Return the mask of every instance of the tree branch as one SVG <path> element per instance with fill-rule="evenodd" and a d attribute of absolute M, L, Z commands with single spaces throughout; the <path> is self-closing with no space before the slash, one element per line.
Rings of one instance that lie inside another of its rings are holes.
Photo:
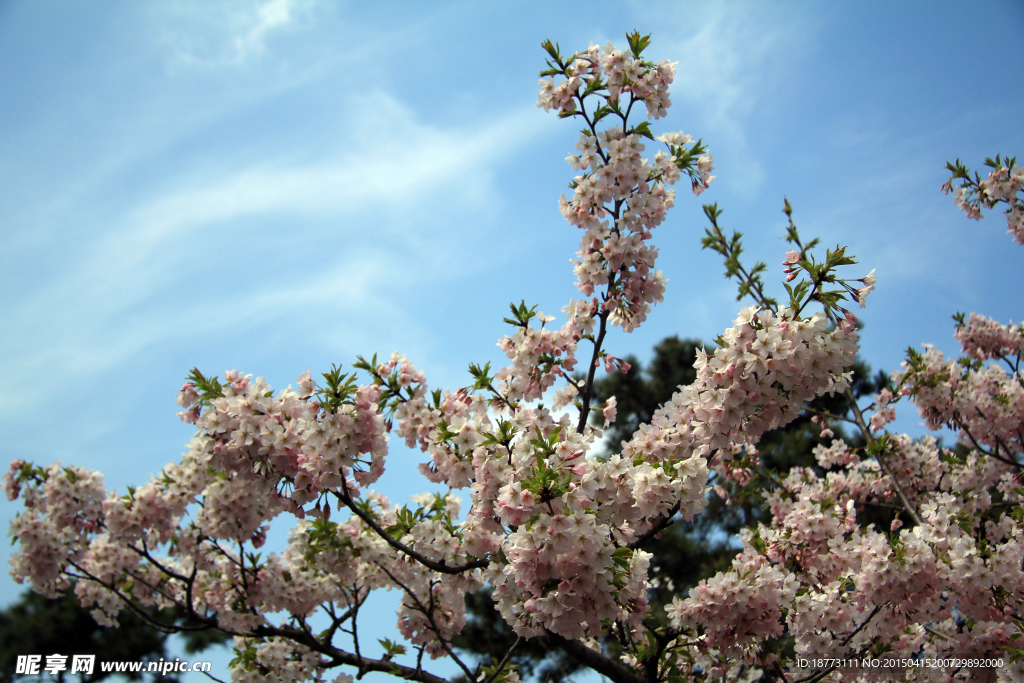
<path fill-rule="evenodd" d="M 303 645 L 330 658 L 327 668 L 342 665 L 349 665 L 361 670 L 385 673 L 420 683 L 450 683 L 445 679 L 427 672 L 386 660 L 370 659 L 364 656 L 359 658 L 354 654 L 324 644 L 295 629 L 284 627 L 260 626 L 252 634 L 256 636 L 271 636 L 282 637 Z"/>
<path fill-rule="evenodd" d="M 432 560 L 403 544 L 395 539 L 369 516 L 355 505 L 347 489 L 347 484 L 343 483 L 342 493 L 335 492 L 336 497 L 368 526 L 390 545 L 427 568 L 440 573 L 449 574 L 457 574 L 475 569 L 486 568 L 490 563 L 485 560 L 479 560 L 456 566 L 451 566 L 443 561 L 439 562 Z"/>
<path fill-rule="evenodd" d="M 616 683 L 645 683 L 644 679 L 627 667 L 597 651 L 592 650 L 579 641 L 567 639 L 549 631 L 546 637 L 549 642 L 560 647 L 568 654 L 579 662 Z"/>
<path fill-rule="evenodd" d="M 643 544 L 674 523 L 674 515 L 680 510 L 680 504 L 678 501 L 652 528 L 640 536 L 627 546 L 632 549 L 636 549 Z"/>
<path fill-rule="evenodd" d="M 910 502 L 892 471 L 879 453 L 876 458 L 884 474 L 889 477 L 893 487 L 908 513 L 918 526 L 923 526 L 923 522 L 914 506 Z M 876 441 L 865 421 L 863 415 L 851 389 L 848 387 L 845 393 L 852 411 L 854 412 L 856 422 L 869 445 L 873 445 Z"/>

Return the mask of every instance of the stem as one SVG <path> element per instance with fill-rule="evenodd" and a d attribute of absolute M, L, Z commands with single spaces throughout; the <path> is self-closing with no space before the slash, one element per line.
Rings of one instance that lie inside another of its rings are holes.
<path fill-rule="evenodd" d="M 821 417 L 824 417 L 830 420 L 844 422 L 857 425 L 856 420 L 845 416 L 836 415 L 827 411 L 808 408 L 808 412 L 810 412 Z M 869 405 L 868 409 L 870 409 Z"/>
<path fill-rule="evenodd" d="M 334 492 L 338 499 L 343 503 L 368 526 L 390 545 L 429 569 L 443 574 L 457 574 L 475 569 L 487 568 L 489 562 L 485 560 L 479 560 L 461 565 L 451 566 L 442 561 L 438 562 L 430 559 L 396 540 L 369 516 L 355 505 L 347 488 L 347 483 L 343 481 L 341 493 Z"/>
<path fill-rule="evenodd" d="M 463 671 L 471 682 L 474 678 L 472 672 L 453 651 L 448 642 L 441 635 L 440 630 L 433 617 L 433 599 L 431 595 L 429 607 L 424 605 L 417 595 L 410 588 L 400 581 L 383 565 L 379 562 L 373 563 L 386 574 L 393 583 L 404 591 L 415 603 L 413 607 L 423 614 L 427 619 L 433 632 L 448 655 Z M 433 582 L 429 582 L 428 590 L 433 588 Z"/>
<path fill-rule="evenodd" d="M 593 385 L 597 367 L 600 357 L 600 350 L 607 331 L 607 325 L 608 311 L 601 311 L 598 316 L 600 322 L 598 335 L 594 342 L 594 349 L 583 393 L 581 394 L 582 404 L 580 410 L 580 416 L 577 427 L 577 433 L 582 434 L 585 428 L 589 415 L 591 402 L 593 397 Z M 609 290 L 614 280 L 614 275 L 609 282 Z"/>
<path fill-rule="evenodd" d="M 503 657 L 496 667 L 494 671 L 483 683 L 492 683 L 495 679 L 502 671 L 508 662 L 513 652 L 518 646 L 522 640 L 521 636 L 517 636 L 516 640 Z"/>
<path fill-rule="evenodd" d="M 884 474 L 889 477 L 893 487 L 908 513 L 918 526 L 923 526 L 923 522 L 915 508 L 906 496 L 895 475 L 888 466 L 880 452 L 876 458 Z M 851 409 L 854 413 L 857 424 L 860 428 L 869 446 L 873 445 L 876 441 L 865 421 L 863 415 L 851 389 L 848 387 L 845 393 Z"/>

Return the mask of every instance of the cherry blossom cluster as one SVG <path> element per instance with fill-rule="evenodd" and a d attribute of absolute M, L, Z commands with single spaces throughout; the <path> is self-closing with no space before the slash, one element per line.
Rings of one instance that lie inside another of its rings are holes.
<path fill-rule="evenodd" d="M 928 345 L 924 354 L 911 351 L 902 370 L 893 374 L 894 390 L 882 389 L 871 406 L 874 412 L 866 421 L 858 407 L 853 411 L 867 445 L 856 449 L 839 439 L 814 451 L 822 471 L 796 467 L 783 480 L 773 480 L 766 498 L 773 519 L 742 535 L 743 549 L 731 570 L 701 583 L 686 600 L 676 598 L 668 613 L 681 636 L 698 637 L 689 661 L 711 656 L 702 669 L 724 675 L 761 675 L 755 667 L 775 666 L 772 637 L 786 632 L 795 638 L 797 656 L 859 657 L 872 652 L 957 654 L 985 658 L 1005 657 L 1006 668 L 946 670 L 950 680 L 1018 680 L 1024 671 L 1021 661 L 1009 662 L 1024 623 L 1024 556 L 1020 525 L 1024 520 L 1021 437 L 1024 432 L 1024 390 L 1019 373 L 1019 326 L 1002 325 L 977 315 L 957 316 L 957 335 L 967 355 L 957 363 Z M 931 428 L 951 427 L 960 431 L 959 449 L 942 449 L 933 436 L 917 440 L 886 433 L 873 437 L 895 418 L 895 402 L 908 395 Z M 918 681 L 922 672 L 910 667 L 904 671 L 835 671 L 844 680 L 889 680 L 895 675 Z M 739 488 L 749 484 L 752 474 L 719 467 L 720 474 Z M 882 511 L 891 514 L 887 528 L 861 522 L 860 515 Z M 750 589 L 768 565 L 779 572 L 770 583 Z M 773 597 L 783 595 L 777 611 Z"/>
<path fill-rule="evenodd" d="M 523 303 L 512 306 L 511 332 L 497 343 L 509 363 L 492 373 L 489 364 L 470 366 L 471 384 L 454 390 L 430 390 L 425 374 L 400 353 L 381 362 L 359 358 L 351 375 L 334 366 L 319 382 L 307 369 L 292 387 L 276 393 L 263 379 L 229 370 L 223 380 L 193 371 L 179 393 L 180 417 L 197 428 L 185 453 L 150 482 L 121 495 L 107 491 L 99 474 L 82 468 L 13 462 L 4 480 L 7 498 L 25 503 L 9 531 L 18 543 L 11 574 L 53 597 L 75 579 L 77 595 L 101 624 L 113 625 L 124 606 L 182 607 L 194 622 L 236 636 L 232 680 L 319 680 L 340 665 L 426 683 L 441 681 L 423 668 L 425 659 L 451 658 L 466 678 L 488 683 L 518 683 L 507 657 L 471 668 L 451 645 L 466 623 L 465 597 L 489 584 L 496 609 L 520 638 L 546 638 L 618 683 L 696 679 L 754 680 L 764 670 L 797 671 L 783 643 L 791 638 L 798 655 L 860 656 L 884 651 L 1006 655 L 1020 630 L 1024 597 L 1024 490 L 1021 486 L 1024 389 L 1018 371 L 1022 332 L 977 316 L 960 319 L 957 333 L 969 358 L 955 363 L 931 348 L 912 357 L 869 407 L 861 409 L 849 388 L 858 338 L 855 318 L 840 302 L 864 303 L 875 282 L 874 271 L 854 282 L 836 279 L 833 269 L 855 263 L 840 247 L 818 263 L 791 223 L 784 266 L 791 306 L 779 306 L 764 294 L 763 264 L 746 270 L 739 261 L 739 235 L 728 240 L 717 227 L 718 208 L 704 207 L 713 225 L 706 240 L 757 304 L 742 310 L 713 353 L 700 352 L 695 383 L 683 388 L 611 456 L 594 457 L 603 425 L 615 420 L 617 401 L 595 399 L 594 373 L 630 370 L 603 347 L 609 322 L 629 332 L 641 323 L 665 290 L 650 237 L 676 199 L 670 187 L 686 172 L 697 195 L 709 186 L 714 163 L 704 146 L 681 132 L 660 135 L 668 150 L 644 159 L 649 123 L 629 125 L 633 103 L 643 101 L 652 120 L 666 115 L 675 65 L 641 58 L 649 39 L 633 33 L 628 51 L 592 47 L 565 60 L 553 44 L 538 105 L 587 124 L 569 162 L 578 173 L 560 211 L 584 235 L 573 266 L 582 297 L 567 304 L 562 325 Z M 669 602 L 666 615 L 651 613 L 651 554 L 640 548 L 678 519 L 691 520 L 707 505 L 709 477 L 722 492 L 761 486 L 771 520 L 741 533 L 742 550 L 729 568 Z M 817 465 L 776 475 L 760 469 L 756 446 L 763 434 L 795 420 L 810 398 L 836 392 L 850 396 L 852 416 L 824 415 L 818 424 L 852 421 L 863 444 L 836 440 L 815 450 Z M 420 472 L 445 489 L 397 506 L 371 488 L 386 468 L 391 435 L 426 454 Z M 398 591 L 397 629 L 407 646 L 382 640 L 383 656 L 360 649 L 357 621 L 373 590 Z M 962 443 L 956 450 L 886 432 L 901 397 L 913 400 L 930 426 L 959 429 Z M 1017 204 L 1020 176 L 1010 160 L 974 189 L 978 202 Z M 260 554 L 272 520 L 292 516 L 294 527 L 284 551 Z M 892 672 L 832 672 L 833 679 L 878 680 Z M 616 662 L 601 645 L 611 635 L 624 653 Z M 997 674 L 1006 681 L 1024 671 L 1016 664 Z M 947 673 L 984 680 L 985 671 Z"/>
<path fill-rule="evenodd" d="M 640 629 L 647 605 L 646 582 L 650 555 L 638 550 L 616 554 L 616 549 L 603 541 L 611 532 L 607 526 L 597 524 L 595 517 L 580 510 L 572 514 L 541 515 L 521 526 L 509 536 L 504 551 L 510 562 L 494 582 L 499 610 L 523 637 L 543 635 L 546 628 L 566 638 L 577 639 L 589 635 L 596 637 L 604 633 L 603 622 L 623 620 L 634 629 Z"/>
<path fill-rule="evenodd" d="M 622 94 L 627 93 L 635 100 L 644 101 L 649 118 L 656 120 L 665 116 L 671 104 L 669 89 L 675 75 L 675 64 L 664 60 L 656 64 L 643 60 L 640 55 L 649 42 L 640 38 L 631 52 L 624 52 L 617 49 L 609 42 L 604 49 L 592 44 L 586 51 L 574 54 L 567 64 L 563 64 L 557 48 L 546 42 L 544 46 L 562 69 L 543 74 L 550 77 L 542 81 L 538 106 L 546 110 L 557 109 L 564 115 L 577 111 L 578 90 L 595 81 L 606 89 L 608 102 L 618 103 Z M 556 85 L 554 77 L 558 72 L 567 79 Z"/>
<path fill-rule="evenodd" d="M 870 652 L 975 654 L 982 658 L 1005 656 L 1005 669 L 948 670 L 954 679 L 1016 681 L 1024 672 L 1021 662 L 1009 663 L 1020 633 L 1024 580 L 1019 524 L 1024 521 L 1024 490 L 1021 483 L 1020 443 L 1024 418 L 1020 396 L 1018 329 L 972 315 L 968 320 L 958 316 L 958 336 L 970 358 L 948 363 L 935 349 L 911 355 L 903 371 L 895 374 L 896 392 L 884 388 L 876 398 L 869 422 L 854 410 L 869 448 L 853 449 L 841 440 L 815 451 L 825 477 L 810 469 L 793 469 L 785 479 L 772 482 L 770 523 L 742 535 L 744 549 L 730 570 L 700 584 L 686 601 L 676 597 L 668 613 L 686 646 L 676 646 L 675 657 L 688 657 L 689 672 L 756 679 L 766 667 L 778 666 L 772 638 L 787 633 L 796 638 L 797 653 L 810 657 L 858 657 Z M 871 437 L 894 419 L 894 401 L 909 395 L 932 427 L 951 426 L 960 429 L 964 452 L 941 449 L 933 437 L 916 442 L 904 436 Z M 834 672 L 844 680 L 889 680 L 895 675 L 918 681 L 920 670 Z M 860 513 L 872 510 L 892 510 L 887 532 L 857 522 Z M 719 467 L 719 474 L 741 488 L 752 481 L 751 469 Z M 793 250 L 785 261 L 792 282 L 804 254 Z M 778 572 L 754 589 L 766 565 Z M 760 283 L 747 275 L 748 291 L 759 295 Z M 980 363 L 990 359 L 1003 360 L 1010 371 Z M 722 461 L 737 451 L 735 443 L 722 453 Z M 756 462 L 756 450 L 748 448 L 746 462 Z M 811 674 L 817 681 L 827 670 Z"/>
<path fill-rule="evenodd" d="M 812 469 L 796 468 L 767 496 L 772 522 L 741 533 L 743 549 L 730 570 L 699 584 L 686 600 L 677 597 L 667 611 L 677 629 L 697 635 L 700 652 L 710 652 L 723 669 L 735 672 L 745 665 L 772 666 L 778 653 L 765 645 L 785 632 L 795 638 L 798 657 L 860 657 L 881 647 L 894 653 L 953 653 L 993 657 L 1010 649 L 1024 602 L 1024 574 L 1019 522 L 1024 490 L 1015 486 L 1015 468 L 975 452 L 964 458 L 938 447 L 934 437 L 915 442 L 902 436 L 889 438 L 871 456 L 839 440 L 815 450 L 824 477 Z M 890 529 L 882 531 L 858 523 L 859 514 L 872 509 L 891 510 L 896 516 Z M 920 517 L 920 524 L 902 530 L 893 489 L 898 486 Z M 904 674 L 915 681 L 913 668 L 900 672 L 841 671 L 850 680 L 889 680 Z M 980 680 L 1014 680 L 1013 670 L 963 671 L 959 677 Z"/>
<path fill-rule="evenodd" d="M 962 346 L 965 354 L 973 358 L 983 360 L 1020 358 L 1024 356 L 1024 324 L 1016 324 L 1003 325 L 994 320 L 972 313 L 966 319 L 962 316 L 957 317 L 958 322 L 955 336 Z"/>
<path fill-rule="evenodd" d="M 689 387 L 682 387 L 672 400 L 658 409 L 649 425 L 643 425 L 630 441 L 623 444 L 623 455 L 642 455 L 659 460 L 692 454 L 708 458 L 716 454 L 720 461 L 731 459 L 734 445 L 756 444 L 763 432 L 785 425 L 801 413 L 805 401 L 828 392 L 844 392 L 849 382 L 848 368 L 852 365 L 857 348 L 857 333 L 853 324 L 830 328 L 825 317 L 819 314 L 807 319 L 795 319 L 792 310 L 782 307 L 776 312 L 748 307 L 735 319 L 735 326 L 725 331 L 720 340 L 721 346 L 711 355 L 701 351 L 696 361 L 697 381 Z"/>
<path fill-rule="evenodd" d="M 913 396 L 921 416 L 932 430 L 947 427 L 957 430 L 965 442 L 977 448 L 985 447 L 1004 457 L 1011 457 L 1024 451 L 1024 386 L 1017 372 L 1010 374 L 997 364 L 963 363 L 948 359 L 934 347 L 927 345 L 924 353 L 911 352 L 901 371 L 894 373 L 894 380 L 904 388 L 904 393 Z"/>
<path fill-rule="evenodd" d="M 717 658 L 727 661 L 744 660 L 751 664 L 768 665 L 774 662 L 775 656 L 761 657 L 751 646 L 770 637 L 777 637 L 783 635 L 782 608 L 792 604 L 799 586 L 794 575 L 748 548 L 733 561 L 733 570 L 719 574 L 691 589 L 689 597 L 683 600 L 677 595 L 666 610 L 674 627 L 682 629 L 703 629 L 702 646 L 716 651 Z"/>
<path fill-rule="evenodd" d="M 574 264 L 578 288 L 589 298 L 598 287 L 609 286 L 600 307 L 612 313 L 611 322 L 630 332 L 644 321 L 653 305 L 663 300 L 666 279 L 654 268 L 659 250 L 649 244 L 653 229 L 660 225 L 676 199 L 674 190 L 669 189 L 685 170 L 690 176 L 695 194 L 703 192 L 712 181 L 713 159 L 703 146 L 684 133 L 668 133 L 658 137 L 668 148 L 655 154 L 653 163 L 642 156 L 644 138 L 653 139 L 646 122 L 628 129 L 621 99 L 628 92 L 631 102 L 644 101 L 651 119 L 661 118 L 670 104 L 669 87 L 674 77 L 675 65 L 664 61 L 656 64 L 643 60 L 640 55 L 647 43 L 636 35 L 631 38 L 632 53 L 624 53 L 610 46 L 603 50 L 595 46 L 564 61 L 555 46 L 546 45 L 552 57 L 546 80 L 542 80 L 537 106 L 547 110 L 558 109 L 563 116 L 581 116 L 587 124 L 576 145 L 577 154 L 572 154 L 565 160 L 581 173 L 571 184 L 574 193 L 571 199 L 561 198 L 560 210 L 568 222 L 584 231 Z M 596 125 L 606 116 L 617 116 L 622 124 L 598 130 Z M 585 100 L 592 96 L 604 101 L 588 111 Z M 565 78 L 557 86 L 555 76 Z"/>
<path fill-rule="evenodd" d="M 75 466 L 63 468 L 57 462 L 43 469 L 15 459 L 5 477 L 5 488 L 9 500 L 21 498 L 26 509 L 11 522 L 9 534 L 19 540 L 20 550 L 11 559 L 13 578 L 20 583 L 29 578 L 37 592 L 52 598 L 69 585 L 61 570 L 66 558 L 80 558 L 87 549 L 89 536 L 101 527 L 103 516 L 103 503 L 106 493 L 102 475 Z"/>
<path fill-rule="evenodd" d="M 425 449 L 433 453 L 437 477 L 453 487 L 470 486 L 473 504 L 466 522 L 459 527 L 457 547 L 475 557 L 492 555 L 487 577 L 494 585 L 498 609 L 522 636 L 541 635 L 545 628 L 568 638 L 600 634 L 602 620 L 622 618 L 638 626 L 646 610 L 646 562 L 642 553 L 625 552 L 620 545 L 631 541 L 662 515 L 681 508 L 689 518 L 706 504 L 703 494 L 708 473 L 703 458 L 675 459 L 666 463 L 629 462 L 617 456 L 606 462 L 584 457 L 598 432 L 589 426 L 581 433 L 573 432 L 567 414 L 556 419 L 547 408 L 531 408 L 504 395 L 488 416 L 486 401 L 449 401 L 442 408 L 438 442 Z M 472 484 L 449 474 L 471 464 Z M 438 546 L 452 539 L 441 532 Z"/>
<path fill-rule="evenodd" d="M 238 638 L 235 642 L 241 654 L 239 659 L 246 664 L 236 668 L 237 674 L 233 674 L 232 679 L 235 683 L 256 683 L 267 679 L 262 671 L 273 671 L 276 679 L 284 683 L 296 683 L 309 680 L 316 674 L 319 663 L 319 656 L 301 645 L 282 638 L 271 638 L 257 644 L 250 640 Z"/>
<path fill-rule="evenodd" d="M 975 171 L 973 178 L 969 172 L 959 161 L 947 164 L 947 168 L 952 172 L 951 178 L 941 187 L 945 193 L 953 191 L 957 206 L 970 218 L 979 220 L 983 217 L 982 208 L 992 209 L 1001 203 L 1006 205 L 1005 214 L 1009 233 L 1018 244 L 1024 245 L 1024 199 L 1021 195 L 1021 191 L 1024 187 L 1024 168 L 1015 166 L 1015 159 L 1003 159 L 999 155 L 994 159 L 986 159 L 986 165 L 993 169 L 983 181 Z M 960 186 L 954 189 L 951 184 L 957 179 L 961 180 Z"/>
<path fill-rule="evenodd" d="M 869 424 L 872 432 L 878 432 L 888 424 L 894 422 L 896 417 L 895 406 L 890 404 L 894 397 L 893 392 L 888 389 L 884 389 L 878 393 L 875 399 L 875 410 L 870 419 Z M 909 390 L 901 392 L 905 395 Z M 826 429 L 822 433 L 824 439 Z"/>
<path fill-rule="evenodd" d="M 533 327 L 529 322 L 516 326 L 516 332 L 500 340 L 498 345 L 513 363 L 504 369 L 496 376 L 502 387 L 501 393 L 511 401 L 531 401 L 541 398 L 546 391 L 551 388 L 559 377 L 565 377 L 574 370 L 577 362 L 575 354 L 577 344 L 592 324 L 591 320 L 596 307 L 583 305 L 575 308 L 575 314 L 558 330 L 545 329 L 544 325 L 555 318 L 539 313 L 538 318 L 542 323 L 540 328 Z"/>

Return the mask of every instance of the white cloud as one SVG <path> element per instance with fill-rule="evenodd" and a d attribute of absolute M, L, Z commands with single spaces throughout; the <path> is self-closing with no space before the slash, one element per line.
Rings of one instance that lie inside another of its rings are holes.
<path fill-rule="evenodd" d="M 777 5 L 745 2 L 722 2 L 699 7 L 689 4 L 674 8 L 657 23 L 678 28 L 673 31 L 665 30 L 656 36 L 658 52 L 678 62 L 672 97 L 689 116 L 697 115 L 701 129 L 685 131 L 715 141 L 710 152 L 730 145 L 738 157 L 730 170 L 737 186 L 755 188 L 766 179 L 765 170 L 749 147 L 748 133 L 750 117 L 778 91 L 792 74 L 792 61 L 809 42 L 814 28 Z"/>
<path fill-rule="evenodd" d="M 351 104 L 355 120 L 371 120 L 383 134 L 370 137 L 355 129 L 350 137 L 329 142 L 317 157 L 300 164 L 270 159 L 258 166 L 223 165 L 184 185 L 171 186 L 141 206 L 121 208 L 114 228 L 93 237 L 69 233 L 68 237 L 83 241 L 80 258 L 23 299 L 3 306 L 8 333 L 0 341 L 0 354 L 20 361 L 0 376 L 1 395 L 0 406 L 9 410 L 28 410 L 45 396 L 47 382 L 66 375 L 94 379 L 154 344 L 181 344 L 202 335 L 214 338 L 287 315 L 300 318 L 299 312 L 323 310 L 328 301 L 337 315 L 415 327 L 402 308 L 401 292 L 451 275 L 436 265 L 445 261 L 445 240 L 431 239 L 420 212 L 439 197 L 447 210 L 480 211 L 499 201 L 501 189 L 492 182 L 493 167 L 536 133 L 538 119 L 531 110 L 518 111 L 470 130 L 447 130 L 422 125 L 397 102 L 379 91 Z M 215 271 L 231 265 L 238 248 L 257 238 L 269 239 L 284 229 L 289 235 L 274 252 L 261 255 L 296 264 L 270 278 L 260 277 L 262 267 L 253 265 L 251 282 L 240 284 Z M 416 255 L 396 271 L 390 249 Z M 228 288 L 210 292 L 208 281 L 226 277 Z M 312 278 L 303 268 L 306 253 L 317 263 Z M 332 330 L 332 334 L 353 338 L 358 328 Z M 273 227 L 250 229 L 249 221 L 269 222 Z M 325 223 L 336 226 L 331 234 L 316 233 Z M 382 286 L 380 274 L 392 272 Z"/>
<path fill-rule="evenodd" d="M 350 104 L 353 119 L 374 121 L 373 139 L 358 131 L 326 148 L 317 159 L 299 164 L 268 162 L 258 166 L 229 169 L 212 178 L 200 178 L 188 187 L 178 188 L 131 212 L 122 231 L 107 238 L 103 252 L 120 252 L 124 259 L 141 260 L 163 248 L 166 242 L 211 225 L 247 216 L 286 214 L 333 216 L 349 215 L 386 206 L 390 211 L 417 204 L 425 197 L 452 183 L 460 184 L 453 198 L 464 204 L 481 204 L 496 190 L 490 184 L 491 170 L 496 160 L 506 156 L 537 132 L 527 111 L 516 112 L 475 130 L 442 130 L 421 126 L 398 102 L 378 91 Z M 401 226 L 381 225 L 384 231 L 405 229 Z"/>
<path fill-rule="evenodd" d="M 255 16 L 249 22 L 248 30 L 234 38 L 235 52 L 239 61 L 243 61 L 249 54 L 261 54 L 265 47 L 265 40 L 268 33 L 287 25 L 292 22 L 292 0 L 270 0 L 256 8 Z"/>
<path fill-rule="evenodd" d="M 261 57 L 266 53 L 268 41 L 275 35 L 301 26 L 313 13 L 316 3 L 312 0 L 244 0 L 240 2 L 212 4 L 208 3 L 200 4 L 188 3 L 158 8 L 165 25 L 163 39 L 171 46 L 174 61 L 186 65 L 211 67 L 222 66 L 236 66 Z"/>

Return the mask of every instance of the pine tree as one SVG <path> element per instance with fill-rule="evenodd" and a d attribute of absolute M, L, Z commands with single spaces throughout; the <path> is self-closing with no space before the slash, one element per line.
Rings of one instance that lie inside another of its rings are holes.
<path fill-rule="evenodd" d="M 161 623 L 184 623 L 183 616 L 170 610 L 161 613 L 150 609 L 144 617 L 129 611 L 122 612 L 117 629 L 98 626 L 89 610 L 81 606 L 71 586 L 59 599 L 51 600 L 32 591 L 25 591 L 19 600 L 0 612 L 0 683 L 10 683 L 27 678 L 16 674 L 17 656 L 22 655 L 43 655 L 58 654 L 69 656 L 79 654 L 96 655 L 96 665 L 91 675 L 62 672 L 57 675 L 57 681 L 79 680 L 83 683 L 94 683 L 108 678 L 113 673 L 101 671 L 99 662 L 126 661 L 157 661 L 167 658 L 167 635 L 149 624 L 158 618 Z M 227 640 L 228 636 L 222 632 L 205 629 L 184 632 L 185 653 L 194 654 Z M 154 675 L 152 681 L 162 683 L 173 683 L 179 679 L 173 676 Z M 144 679 L 144 674 L 131 672 L 117 674 L 136 681 Z"/>

